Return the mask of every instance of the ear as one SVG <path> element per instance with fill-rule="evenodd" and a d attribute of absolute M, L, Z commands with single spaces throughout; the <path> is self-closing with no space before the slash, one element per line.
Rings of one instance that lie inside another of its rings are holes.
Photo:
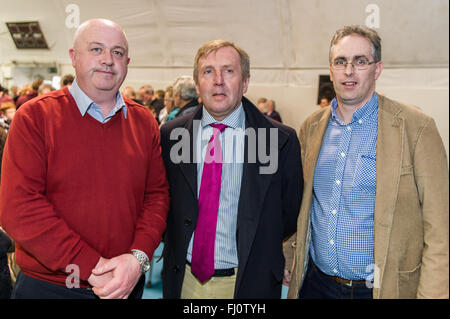
<path fill-rule="evenodd" d="M 250 76 L 246 78 L 243 83 L 243 94 L 245 94 L 247 92 L 249 84 L 250 78 Z"/>
<path fill-rule="evenodd" d="M 330 63 L 329 68 L 330 81 L 333 82 L 333 75 L 331 65 Z"/>
<path fill-rule="evenodd" d="M 75 56 L 76 54 L 74 48 L 70 48 L 69 51 L 69 55 L 71 59 L 72 63 L 72 66 L 75 67 Z"/>
<path fill-rule="evenodd" d="M 127 65 L 129 65 L 130 61 L 130 57 L 128 57 L 127 60 Z"/>
<path fill-rule="evenodd" d="M 200 96 L 199 85 L 197 84 L 195 84 L 196 92 L 198 96 Z"/>
<path fill-rule="evenodd" d="M 377 80 L 379 76 L 380 76 L 383 69 L 383 62 L 381 61 L 376 63 L 375 76 L 375 80 Z"/>

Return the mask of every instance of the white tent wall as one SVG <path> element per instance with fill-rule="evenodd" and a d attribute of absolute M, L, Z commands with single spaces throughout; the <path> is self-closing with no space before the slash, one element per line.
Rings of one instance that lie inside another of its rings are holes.
<path fill-rule="evenodd" d="M 251 60 L 251 79 L 247 97 L 254 101 L 263 96 L 275 100 L 285 123 L 298 130 L 304 119 L 318 108 L 317 99 L 319 75 L 328 74 L 328 49 L 330 40 L 335 30 L 348 24 L 364 24 L 376 28 L 382 38 L 384 70 L 377 83 L 377 91 L 393 99 L 417 106 L 434 118 L 449 154 L 449 82 L 448 66 L 449 52 L 449 0 L 441 0 L 229 0 L 225 1 L 207 0 L 131 0 L 127 1 L 55 0 L 0 0 L 0 84 L 10 86 L 14 83 L 12 77 L 14 65 L 34 63 L 50 63 L 58 66 L 58 74 L 74 73 L 68 55 L 76 25 L 90 18 L 103 17 L 116 21 L 124 28 L 129 40 L 131 61 L 127 78 L 123 86 L 131 86 L 137 89 L 147 82 L 157 89 L 165 89 L 179 75 L 191 75 L 194 55 L 201 44 L 212 39 L 221 38 L 233 41 L 249 53 Z M 47 40 L 50 50 L 20 50 L 16 49 L 4 22 L 38 20 Z"/>

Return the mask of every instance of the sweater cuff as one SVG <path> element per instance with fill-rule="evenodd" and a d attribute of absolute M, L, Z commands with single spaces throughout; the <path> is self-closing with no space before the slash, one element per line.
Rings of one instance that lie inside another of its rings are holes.
<path fill-rule="evenodd" d="M 79 273 L 81 281 L 87 281 L 88 279 L 91 275 L 93 270 L 99 261 L 101 256 L 99 253 L 90 247 L 86 247 L 82 249 L 81 250 L 81 251 L 77 258 L 75 259 L 74 264 L 79 266 L 80 273 Z"/>

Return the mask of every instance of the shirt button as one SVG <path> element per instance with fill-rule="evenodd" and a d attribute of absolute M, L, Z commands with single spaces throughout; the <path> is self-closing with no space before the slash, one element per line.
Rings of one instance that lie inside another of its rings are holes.
<path fill-rule="evenodd" d="M 336 180 L 336 184 L 339 185 L 340 185 L 341 181 L 340 180 Z"/>
<path fill-rule="evenodd" d="M 339 271 L 337 269 L 333 269 L 333 273 L 337 274 L 336 273 Z"/>
<path fill-rule="evenodd" d="M 328 242 L 332 245 L 334 245 L 334 240 L 331 240 Z"/>
<path fill-rule="evenodd" d="M 359 122 L 357 123 L 362 124 L 363 120 L 362 121 L 361 119 L 357 121 Z"/>
<path fill-rule="evenodd" d="M 343 152 L 342 151 L 340 155 L 342 155 L 340 156 L 344 158 L 345 157 L 345 153 Z"/>
<path fill-rule="evenodd" d="M 333 216 L 334 215 L 337 214 L 337 210 L 335 209 L 333 210 L 332 211 Z"/>

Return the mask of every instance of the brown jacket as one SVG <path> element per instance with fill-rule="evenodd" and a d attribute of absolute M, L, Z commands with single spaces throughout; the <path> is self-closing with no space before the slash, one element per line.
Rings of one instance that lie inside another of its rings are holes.
<path fill-rule="evenodd" d="M 449 298 L 449 180 L 447 159 L 443 143 L 433 120 L 416 108 L 404 105 L 379 95 L 377 150 L 377 180 L 374 219 L 374 269 L 373 298 Z M 313 198 L 313 178 L 315 166 L 331 113 L 330 106 L 314 113 L 303 123 L 299 134 L 305 186 L 297 227 L 296 262 L 287 298 L 296 298 L 306 270 L 310 240 L 310 220 L 309 215 Z"/>

